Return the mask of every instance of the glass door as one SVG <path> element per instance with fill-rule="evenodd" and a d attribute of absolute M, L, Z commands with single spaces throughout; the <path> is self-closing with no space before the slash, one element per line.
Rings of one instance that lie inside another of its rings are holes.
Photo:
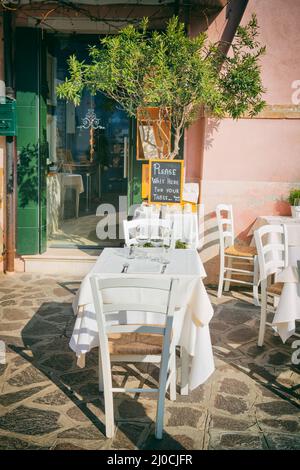
<path fill-rule="evenodd" d="M 74 52 L 80 60 L 87 60 L 88 45 L 98 42 L 98 37 L 84 36 L 69 37 L 63 36 L 50 43 L 47 64 L 49 94 L 48 99 L 48 114 L 47 137 L 49 145 L 49 155 L 47 185 L 48 227 L 48 247 L 73 246 L 87 247 L 102 246 L 119 246 L 122 242 L 119 231 L 120 199 L 126 200 L 127 190 L 127 169 L 129 149 L 129 118 L 117 103 L 101 94 L 92 97 L 89 92 L 84 91 L 80 105 L 76 107 L 71 103 L 56 98 L 55 86 L 67 76 L 67 59 Z"/>

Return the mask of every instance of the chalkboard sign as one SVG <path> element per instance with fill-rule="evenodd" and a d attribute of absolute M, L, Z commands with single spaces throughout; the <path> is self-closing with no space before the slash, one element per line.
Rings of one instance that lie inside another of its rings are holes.
<path fill-rule="evenodd" d="M 172 204 L 181 203 L 182 199 L 183 173 L 183 160 L 149 160 L 150 168 L 150 180 L 149 203 L 161 203 Z"/>

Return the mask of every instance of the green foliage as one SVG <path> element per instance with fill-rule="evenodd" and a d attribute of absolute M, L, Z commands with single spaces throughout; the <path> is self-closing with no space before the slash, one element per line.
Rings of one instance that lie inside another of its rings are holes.
<path fill-rule="evenodd" d="M 187 243 L 180 240 L 176 240 L 175 247 L 177 249 L 187 249 L 188 246 Z"/>
<path fill-rule="evenodd" d="M 300 199 L 300 188 L 298 189 L 295 188 L 291 190 L 288 199 L 288 201 L 292 207 L 294 205 L 295 199 Z"/>
<path fill-rule="evenodd" d="M 184 25 L 175 17 L 169 20 L 165 31 L 148 31 L 148 18 L 142 21 L 139 29 L 131 25 L 125 27 L 116 35 L 109 35 L 100 40 L 99 47 L 94 46 L 89 49 L 90 63 L 79 62 L 75 56 L 69 58 L 69 77 L 57 89 L 59 96 L 73 102 L 78 106 L 84 86 L 93 94 L 101 92 L 117 101 L 130 116 L 136 116 L 138 109 L 156 105 L 163 111 L 162 115 L 170 121 L 173 134 L 173 148 L 168 158 L 175 158 L 179 151 L 179 144 L 184 128 L 188 126 L 198 117 L 200 108 L 217 117 L 228 115 L 237 119 L 247 112 L 251 117 L 259 113 L 265 104 L 262 99 L 263 89 L 260 76 L 259 59 L 266 49 L 257 42 L 258 28 L 256 19 L 254 15 L 247 26 L 238 28 L 235 38 L 227 55 L 223 52 L 220 43 L 209 44 L 205 32 L 193 37 L 187 36 Z"/>

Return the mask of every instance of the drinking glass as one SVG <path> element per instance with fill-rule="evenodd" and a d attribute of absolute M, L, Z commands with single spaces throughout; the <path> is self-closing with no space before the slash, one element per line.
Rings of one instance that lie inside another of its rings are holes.
<path fill-rule="evenodd" d="M 141 229 L 143 228 L 139 225 L 137 225 L 135 231 L 136 229 L 135 236 L 135 237 L 138 243 L 138 245 L 144 246 L 149 240 L 149 236 L 147 235 L 146 230 L 143 230 Z M 146 229 L 146 227 L 144 228 Z"/>
<path fill-rule="evenodd" d="M 169 227 L 160 227 L 161 231 L 161 235 L 163 240 L 162 252 L 160 261 L 161 261 L 162 264 L 169 264 L 170 262 L 170 236 L 171 232 Z"/>
<path fill-rule="evenodd" d="M 160 232 L 163 242 L 163 246 L 165 246 L 170 247 L 170 243 L 171 231 L 169 227 L 160 226 Z"/>

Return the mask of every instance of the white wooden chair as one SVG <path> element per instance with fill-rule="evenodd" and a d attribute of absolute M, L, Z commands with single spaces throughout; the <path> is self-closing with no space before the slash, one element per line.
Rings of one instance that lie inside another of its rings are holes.
<path fill-rule="evenodd" d="M 170 245 L 173 249 L 175 242 L 173 235 L 171 221 L 167 219 L 153 218 L 136 218 L 138 219 L 126 220 L 123 221 L 123 225 L 125 244 L 126 246 L 137 245 L 138 243 L 134 233 L 137 227 L 141 227 L 142 232 L 149 237 L 149 241 L 151 241 L 151 238 L 156 238 L 159 232 L 159 228 L 162 227 L 167 228 L 170 232 Z"/>
<path fill-rule="evenodd" d="M 175 306 L 175 296 L 178 280 L 174 279 L 125 278 L 101 279 L 96 274 L 90 277 L 99 335 L 99 389 L 104 391 L 106 436 L 110 438 L 114 435 L 114 425 L 113 392 L 135 393 L 146 392 L 158 392 L 156 423 L 155 435 L 158 440 L 162 438 L 165 396 L 168 386 L 170 386 L 170 400 L 176 400 L 176 351 L 172 331 L 173 317 Z M 116 388 L 112 387 L 111 365 L 114 361 L 127 363 L 138 362 L 160 363 L 159 382 L 158 388 Z M 160 319 L 155 325 L 141 321 L 137 324 L 129 324 L 124 321 L 124 312 L 140 312 L 142 319 L 145 312 L 150 312 Z M 127 303 L 119 303 L 123 296 L 134 300 Z M 160 302 L 155 304 L 151 301 L 156 295 L 160 295 Z M 141 302 L 142 295 L 148 302 L 150 298 L 150 304 Z M 106 296 L 109 291 L 109 301 Z"/>
<path fill-rule="evenodd" d="M 279 298 L 283 287 L 283 283 L 276 282 L 274 283 L 270 283 L 270 276 L 275 274 L 288 266 L 288 239 L 286 225 L 265 225 L 256 230 L 254 234 L 258 255 L 259 266 L 261 286 L 261 315 L 258 342 L 258 346 L 262 346 L 264 341 L 267 310 L 267 301 L 268 295 L 273 296 L 273 306 Z"/>
<path fill-rule="evenodd" d="M 253 294 L 254 304 L 258 306 L 259 304 L 258 292 L 259 278 L 259 273 L 257 253 L 256 248 L 254 247 L 238 245 L 234 245 L 234 233 L 233 212 L 232 205 L 220 204 L 216 208 L 216 214 L 219 234 L 220 252 L 220 267 L 218 291 L 218 297 L 222 297 L 223 287 L 224 284 L 224 291 L 228 291 L 230 287 L 230 283 L 234 282 L 253 286 Z M 233 266 L 233 261 L 239 260 L 239 265 L 244 265 L 245 261 L 249 262 L 253 265 L 253 269 L 243 269 Z M 253 282 L 240 279 L 236 279 L 232 278 L 232 272 L 244 276 L 253 277 Z M 226 213 L 225 217 L 222 216 L 222 213 Z M 226 259 L 228 260 L 228 264 L 226 266 Z"/>

